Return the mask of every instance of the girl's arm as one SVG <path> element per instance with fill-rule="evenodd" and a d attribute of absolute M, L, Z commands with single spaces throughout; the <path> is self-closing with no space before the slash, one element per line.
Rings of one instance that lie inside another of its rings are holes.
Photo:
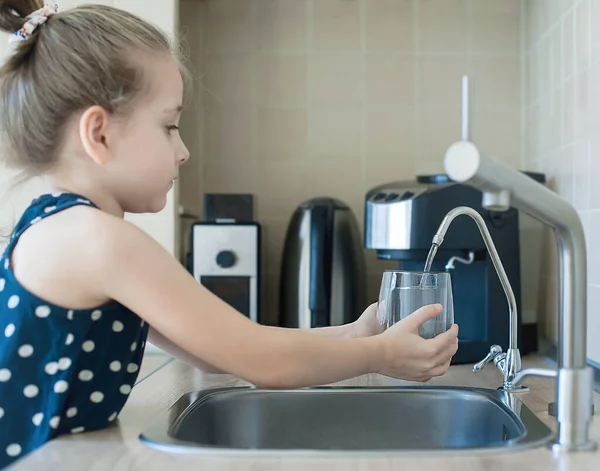
<path fill-rule="evenodd" d="M 187 364 L 207 373 L 226 374 L 226 372 L 214 367 L 183 350 L 166 338 L 159 332 L 150 327 L 147 341 Z M 363 317 L 356 322 L 342 325 L 338 325 L 326 327 L 317 327 L 309 329 L 305 329 L 305 332 L 333 337 L 349 338 L 356 337 L 364 337 L 375 334 L 364 329 L 360 330 L 361 320 L 364 325 L 367 321 L 371 322 L 371 311 L 367 310 L 363 313 Z M 281 327 L 269 327 L 273 329 L 278 329 Z"/>
<path fill-rule="evenodd" d="M 147 341 L 174 357 L 195 368 L 208 373 L 221 374 L 227 374 L 227 373 L 203 361 L 184 350 L 158 332 L 154 328 L 150 327 Z"/>
<path fill-rule="evenodd" d="M 317 334 L 326 336 L 330 337 L 345 338 L 351 338 L 359 336 L 354 334 L 353 323 L 349 323 L 343 325 L 322 327 L 308 328 L 299 329 L 299 330 L 313 334 Z M 290 328 L 271 326 L 268 328 L 275 329 L 290 329 Z"/>
<path fill-rule="evenodd" d="M 188 360 L 201 359 L 202 364 L 237 376 L 259 386 L 278 388 L 287 388 L 328 383 L 376 371 L 379 365 L 384 365 L 381 343 L 373 337 L 363 338 L 341 338 L 317 335 L 298 329 L 269 328 L 256 323 L 245 317 L 200 284 L 171 256 L 154 240 L 134 225 L 98 211 L 98 228 L 95 233 L 100 278 L 99 283 L 104 295 L 123 304 L 144 319 L 165 339 L 177 346 L 180 352 L 188 352 Z"/>
<path fill-rule="evenodd" d="M 376 319 L 376 304 L 371 305 L 352 326 L 352 336 L 326 335 L 347 332 L 343 327 L 319 329 L 291 329 L 263 326 L 245 317 L 200 284 L 168 253 L 153 239 L 133 224 L 98 210 L 82 206 L 68 209 L 31 227 L 21 237 L 12 254 L 14 274 L 26 288 L 53 303 L 78 309 L 88 309 L 113 299 L 126 306 L 146 321 L 159 335 L 152 339 L 192 364 L 232 374 L 258 386 L 276 388 L 290 388 L 330 383 L 372 372 L 412 380 L 423 381 L 445 373 L 458 346 L 456 325 L 433 339 L 423 340 L 418 333 L 419 325 L 441 313 L 442 306 L 424 306 L 383 332 Z"/>
<path fill-rule="evenodd" d="M 150 327 L 148 338 L 148 342 L 163 350 L 173 357 L 175 357 L 189 365 L 207 373 L 222 374 L 227 374 L 227 373 L 199 359 L 185 351 L 169 340 L 153 328 Z M 347 338 L 355 336 L 354 324 L 346 324 L 346 325 L 323 327 L 317 328 L 305 329 L 306 332 L 335 337 Z M 280 327 L 269 327 L 277 329 Z"/>

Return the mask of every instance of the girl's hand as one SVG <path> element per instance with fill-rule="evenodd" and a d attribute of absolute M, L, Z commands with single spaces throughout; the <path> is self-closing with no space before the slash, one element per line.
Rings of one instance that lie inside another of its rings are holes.
<path fill-rule="evenodd" d="M 368 306 L 357 320 L 349 325 L 351 337 L 368 337 L 382 333 L 385 329 L 385 326 L 379 323 L 377 316 L 378 303 L 376 302 Z"/>
<path fill-rule="evenodd" d="M 381 340 L 383 352 L 383 361 L 380 373 L 386 375 L 407 380 L 426 382 L 433 377 L 445 375 L 451 361 L 458 348 L 458 327 L 455 323 L 445 332 L 432 339 L 423 339 L 418 332 L 419 326 L 429 319 L 433 318 L 441 313 L 443 307 L 439 304 L 424 306 L 395 324 L 376 338 Z"/>

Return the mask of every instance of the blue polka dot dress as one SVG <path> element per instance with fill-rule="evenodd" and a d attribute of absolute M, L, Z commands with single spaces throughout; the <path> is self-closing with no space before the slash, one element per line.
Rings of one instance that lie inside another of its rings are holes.
<path fill-rule="evenodd" d="M 57 195 L 44 195 L 34 200 L 19 221 L 0 261 L 0 469 L 26 455 L 51 439 L 63 434 L 76 433 L 104 428 L 113 422 L 124 405 L 137 377 L 148 332 L 148 325 L 124 306 L 114 301 L 92 309 L 74 310 L 52 304 L 27 291 L 15 278 L 10 265 L 10 254 L 17 240 L 26 229 L 42 219 L 77 205 L 86 205 L 97 208 L 91 201 L 70 192 Z"/>

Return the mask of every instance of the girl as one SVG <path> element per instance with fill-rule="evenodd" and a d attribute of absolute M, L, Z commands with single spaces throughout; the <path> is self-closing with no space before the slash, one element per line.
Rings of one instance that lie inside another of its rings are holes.
<path fill-rule="evenodd" d="M 0 138 L 3 161 L 29 175 L 43 176 L 53 190 L 36 198 L 21 217 L 0 260 L 0 467 L 13 462 L 56 436 L 104 428 L 116 419 L 136 379 L 147 338 L 168 352 L 204 370 L 227 372 L 265 388 L 294 388 L 328 383 L 373 372 L 422 382 L 445 373 L 458 345 L 456 325 L 435 339 L 425 340 L 418 336 L 418 325 L 440 313 L 440 305 L 427 306 L 382 333 L 377 321 L 375 305 L 369 306 L 356 323 L 310 331 L 262 326 L 246 318 L 204 288 L 152 238 L 122 218 L 125 213 L 159 212 L 165 205 L 167 194 L 189 154 L 177 131 L 183 96 L 182 69 L 166 36 L 150 24 L 122 10 L 104 6 L 83 6 L 59 13 L 54 3 L 42 5 L 40 0 L 0 0 L 0 27 L 12 33 L 15 51 L 0 71 Z"/>

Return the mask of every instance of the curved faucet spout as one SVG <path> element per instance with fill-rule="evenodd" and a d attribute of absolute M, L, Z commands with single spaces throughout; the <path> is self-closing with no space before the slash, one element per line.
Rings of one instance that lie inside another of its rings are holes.
<path fill-rule="evenodd" d="M 433 239 L 433 244 L 441 245 L 445 235 L 450 225 L 455 218 L 460 215 L 465 215 L 469 216 L 475 221 L 487 248 L 507 299 L 509 312 L 510 331 L 509 332 L 509 350 L 517 350 L 517 309 L 516 300 L 513 291 L 494 244 L 491 236 L 483 219 L 479 213 L 470 207 L 463 206 L 450 210 L 441 223 Z"/>

